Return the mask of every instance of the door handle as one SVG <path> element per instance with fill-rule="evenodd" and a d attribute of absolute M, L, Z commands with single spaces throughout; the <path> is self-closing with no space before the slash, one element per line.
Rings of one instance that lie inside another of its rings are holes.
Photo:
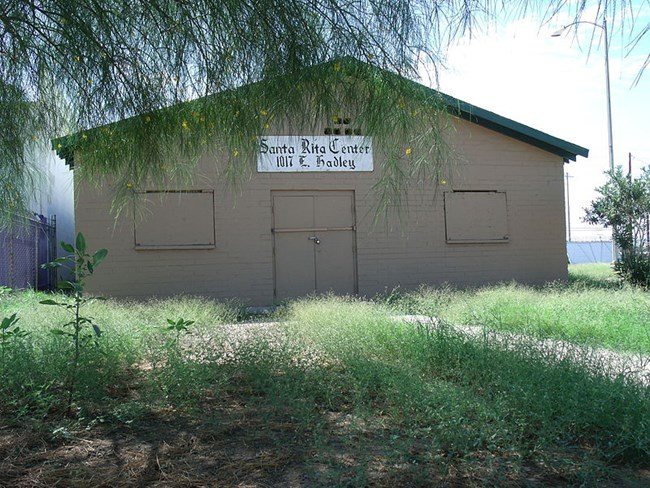
<path fill-rule="evenodd" d="M 314 241 L 315 244 L 320 244 L 320 239 L 316 236 L 312 236 L 308 237 L 308 240 Z"/>

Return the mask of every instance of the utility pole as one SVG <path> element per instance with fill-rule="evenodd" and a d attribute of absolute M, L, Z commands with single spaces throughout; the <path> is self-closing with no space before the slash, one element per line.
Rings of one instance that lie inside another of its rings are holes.
<path fill-rule="evenodd" d="M 632 176 L 632 155 L 630 151 L 628 154 L 628 178 L 631 182 Z"/>
<path fill-rule="evenodd" d="M 596 28 L 602 29 L 603 33 L 605 57 L 605 75 L 607 111 L 608 152 L 609 154 L 609 171 L 613 174 L 615 167 L 614 160 L 613 139 L 612 120 L 611 99 L 610 78 L 609 55 L 609 37 L 606 14 L 604 15 L 602 24 L 588 21 L 576 21 L 565 26 L 551 35 L 553 37 L 559 37 L 569 28 L 581 24 L 588 24 Z M 612 262 L 617 261 L 618 251 L 614 236 L 614 230 L 613 228 L 612 239 Z"/>

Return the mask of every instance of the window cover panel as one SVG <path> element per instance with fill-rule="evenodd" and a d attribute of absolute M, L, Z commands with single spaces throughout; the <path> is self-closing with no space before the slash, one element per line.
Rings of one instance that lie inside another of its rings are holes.
<path fill-rule="evenodd" d="M 453 243 L 507 242 L 509 238 L 507 220 L 507 201 L 505 192 L 487 191 L 456 191 L 444 193 L 446 236 L 447 242 Z"/>
<path fill-rule="evenodd" d="M 149 191 L 140 193 L 139 210 L 142 214 L 135 218 L 135 247 L 141 249 L 157 249 L 192 248 L 197 249 L 214 248 L 215 244 L 214 211 L 214 194 L 212 190 L 190 191 Z"/>

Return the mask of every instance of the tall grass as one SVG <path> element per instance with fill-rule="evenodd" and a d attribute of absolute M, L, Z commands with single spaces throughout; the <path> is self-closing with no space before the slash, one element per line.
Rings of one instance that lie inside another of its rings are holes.
<path fill-rule="evenodd" d="M 171 299 L 131 302 L 110 300 L 89 302 L 85 307 L 84 314 L 94 319 L 103 332 L 97 346 L 89 345 L 83 350 L 80 362 L 79 394 L 83 405 L 92 409 L 100 405 L 117 390 L 124 390 L 126 385 L 142 374 L 142 366 L 156 374 L 163 368 L 171 368 L 169 340 L 170 336 L 163 328 L 167 323 L 167 319 L 192 318 L 195 322 L 193 329 L 195 337 L 208 337 L 203 341 L 197 341 L 197 349 L 208 346 L 210 340 L 218 340 L 218 324 L 236 321 L 238 310 L 235 304 L 221 303 L 199 298 L 179 297 Z M 67 337 L 53 335 L 50 331 L 71 319 L 66 310 L 38 305 L 39 301 L 49 296 L 41 293 L 25 291 L 5 295 L 0 302 L 0 317 L 17 312 L 22 327 L 30 335 L 12 344 L 6 363 L 2 364 L 0 394 L 5 399 L 4 406 L 17 413 L 44 415 L 59 408 L 58 400 L 71 359 L 71 349 Z M 184 384 L 175 377 L 174 384 Z M 157 385 L 161 388 L 173 389 L 173 387 Z M 170 378 L 161 373 L 160 378 Z M 57 299 L 66 300 L 61 294 Z"/>
<path fill-rule="evenodd" d="M 379 304 L 348 298 L 325 297 L 296 301 L 283 309 L 278 325 L 256 329 L 248 325 L 222 326 L 237 320 L 237 307 L 189 297 L 138 303 L 110 301 L 92 303 L 87 311 L 102 328 L 101 347 L 85 350 L 77 405 L 79 418 L 135 425 L 154 409 L 186 413 L 195 423 L 222 421 L 231 409 L 261 418 L 261 425 L 290 425 L 314 461 L 308 480 L 315 485 L 336 486 L 344 472 L 349 486 L 366 486 L 370 481 L 362 460 L 352 469 L 345 456 L 363 460 L 376 457 L 406 485 L 426 484 L 428 473 L 459 473 L 459 480 L 475 477 L 492 486 L 516 486 L 524 482 L 530 467 L 559 476 L 564 484 L 594 485 L 615 464 L 650 463 L 650 406 L 648 386 L 623 373 L 616 372 L 604 357 L 581 348 L 551 343 L 541 348 L 533 336 L 523 335 L 514 339 L 485 330 L 481 335 L 465 333 L 451 323 L 481 323 L 492 317 L 491 327 L 552 334 L 554 323 L 563 336 L 584 323 L 586 341 L 609 339 L 619 348 L 624 336 L 638 334 L 633 325 L 609 337 L 598 329 L 629 315 L 631 323 L 637 320 L 648 300 L 635 290 L 621 287 L 604 290 L 579 284 L 555 285 L 537 290 L 510 284 L 476 291 L 430 290 L 390 297 Z M 61 377 L 69 363 L 69 344 L 48 332 L 65 317 L 50 308 L 35 306 L 42 295 L 26 292 L 1 297 L 0 315 L 17 312 L 30 336 L 17 340 L 0 372 L 0 415 L 15 422 L 60 418 Z M 394 317 L 396 309 L 443 317 L 435 323 L 412 324 Z M 163 330 L 168 318 L 195 320 L 188 333 Z"/>
<path fill-rule="evenodd" d="M 454 324 L 481 325 L 495 330 L 529 334 L 537 337 L 565 340 L 581 344 L 637 353 L 650 354 L 650 295 L 642 289 L 622 285 L 605 265 L 571 266 L 569 284 L 557 283 L 535 288 L 513 283 L 469 290 L 457 290 L 450 288 L 436 289 L 425 287 L 413 292 L 393 294 L 385 299 L 392 308 L 399 313 L 423 314 L 439 318 Z"/>
<path fill-rule="evenodd" d="M 650 414 L 647 387 L 622 376 L 612 377 L 610 365 L 597 355 L 585 357 L 582 349 L 539 349 L 534 341 L 507 342 L 488 334 L 476 338 L 445 325 L 419 326 L 396 320 L 389 309 L 364 302 L 331 297 L 297 302 L 291 306 L 286 327 L 286 341 L 282 348 L 261 348 L 256 360 L 247 355 L 242 373 L 257 394 L 285 413 L 288 405 L 312 405 L 312 418 L 325 411 L 346 413 L 366 422 L 379 419 L 384 427 L 427 444 L 429 462 L 434 457 L 471 471 L 473 462 L 483 462 L 488 459 L 504 461 L 512 469 L 521 469 L 526 462 L 543 462 L 559 468 L 570 459 L 581 480 L 586 482 L 598 475 L 593 463 L 650 462 L 650 431 L 646 420 Z M 311 361 L 296 361 L 296 351 L 310 352 Z"/>

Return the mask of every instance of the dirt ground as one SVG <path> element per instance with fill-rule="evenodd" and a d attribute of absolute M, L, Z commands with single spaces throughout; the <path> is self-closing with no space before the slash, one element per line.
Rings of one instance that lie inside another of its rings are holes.
<path fill-rule="evenodd" d="M 204 415 L 189 416 L 173 411 L 150 414 L 133 425 L 95 425 L 82 432 L 70 433 L 55 429 L 49 434 L 19 426 L 4 425 L 0 427 L 0 487 L 304 487 L 321 486 L 426 487 L 516 486 L 535 487 L 575 486 L 576 479 L 550 466 L 517 463 L 506 456 L 496 458 L 488 453 L 474 452 L 469 459 L 447 459 L 443 453 L 431 449 L 430 441 L 406 436 L 401 437 L 379 418 L 372 426 L 341 412 L 324 413 L 315 431 L 304 432 L 291 418 L 284 418 L 276 413 L 270 416 L 257 408 L 232 402 Z M 650 470 L 612 469 L 605 478 L 587 486 L 638 488 L 650 486 Z"/>
<path fill-rule="evenodd" d="M 208 393 L 201 404 L 190 409 L 151 408 L 131 421 L 80 421 L 62 420 L 62 416 L 28 421 L 0 419 L 0 487 L 303 487 L 515 487 L 546 488 L 583 485 L 610 488 L 633 488 L 650 487 L 650 468 L 598 468 L 594 478 L 589 479 L 589 468 L 567 453 L 551 454 L 552 463 L 523 461 L 515 454 L 475 450 L 462 457 L 446 451 L 425 435 L 401 431 L 379 413 L 370 420 L 363 420 L 346 411 L 320 411 L 307 423 L 291 417 L 290 408 L 283 412 L 244 391 L 232 391 L 213 399 Z M 120 392 L 126 404 L 135 392 Z M 252 334 L 259 328 L 269 328 L 268 324 L 257 324 L 248 331 Z"/>

